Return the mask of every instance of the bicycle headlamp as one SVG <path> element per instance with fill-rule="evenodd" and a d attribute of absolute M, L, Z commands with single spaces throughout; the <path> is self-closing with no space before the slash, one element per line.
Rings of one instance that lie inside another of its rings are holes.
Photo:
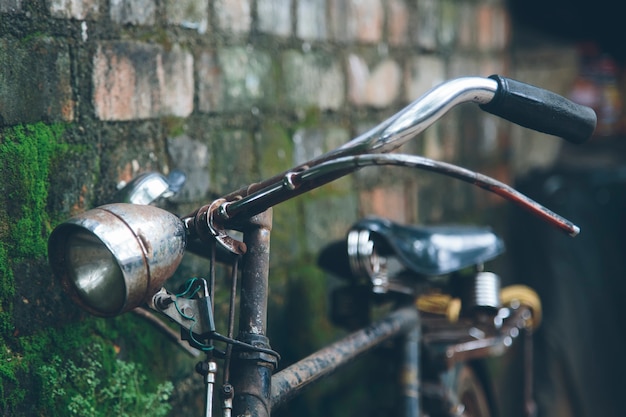
<path fill-rule="evenodd" d="M 151 206 L 118 203 L 102 206 L 74 217 L 55 228 L 48 241 L 48 255 L 53 272 L 76 303 L 93 314 L 104 317 L 117 315 L 130 310 L 142 304 L 155 294 L 166 280 L 172 276 L 182 259 L 186 243 L 186 232 L 182 221 L 176 216 L 164 210 Z"/>

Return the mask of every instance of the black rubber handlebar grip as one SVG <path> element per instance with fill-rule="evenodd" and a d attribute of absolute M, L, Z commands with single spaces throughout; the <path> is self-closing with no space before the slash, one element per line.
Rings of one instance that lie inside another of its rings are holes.
<path fill-rule="evenodd" d="M 521 126 L 560 137 L 571 142 L 579 144 L 584 142 L 590 138 L 596 126 L 597 117 L 593 109 L 573 102 L 553 92 L 524 83 L 496 75 L 488 77 L 498 82 L 498 88 L 492 101 L 480 106 L 483 110 L 508 120 Z"/>

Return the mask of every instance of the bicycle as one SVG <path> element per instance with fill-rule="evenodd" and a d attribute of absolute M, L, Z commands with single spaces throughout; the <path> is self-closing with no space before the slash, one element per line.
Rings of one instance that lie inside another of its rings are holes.
<path fill-rule="evenodd" d="M 198 367 L 206 385 L 206 416 L 212 415 L 218 360 L 223 360 L 221 399 L 224 416 L 267 416 L 309 385 L 388 340 L 399 340 L 402 347 L 402 380 L 399 384 L 405 415 L 491 415 L 489 402 L 470 366 L 471 360 L 500 355 L 522 335 L 530 342 L 533 328 L 540 322 L 540 301 L 528 288 L 501 289 L 497 275 L 484 271 L 481 265 L 502 252 L 501 240 L 485 228 L 423 228 L 403 226 L 378 218 L 367 218 L 351 227 L 346 240 L 332 245 L 329 254 L 343 253 L 341 262 L 330 262 L 332 271 L 352 280 L 334 294 L 333 318 L 337 324 L 353 330 L 348 336 L 277 372 L 280 355 L 272 349 L 266 334 L 271 221 L 271 207 L 365 167 L 383 165 L 423 169 L 469 182 L 515 203 L 573 237 L 580 228 L 503 183 L 454 165 L 414 155 L 390 153 L 427 128 L 454 106 L 468 102 L 478 103 L 483 110 L 518 124 L 582 144 L 595 129 L 595 112 L 548 91 L 499 76 L 458 78 L 441 84 L 378 126 L 333 151 L 276 176 L 225 195 L 185 216 L 178 216 L 155 206 L 121 203 L 105 205 L 79 215 L 56 227 L 49 238 L 49 259 L 53 271 L 71 298 L 88 312 L 106 318 L 146 305 L 180 325 L 183 340 L 207 355 Z M 232 264 L 230 308 L 226 335 L 216 331 L 212 300 L 215 289 L 215 262 L 219 261 Z M 163 283 L 174 273 L 186 249 L 212 259 L 208 279 L 193 278 L 177 293 L 163 288 Z M 367 319 L 369 297 L 386 303 L 389 310 L 370 324 Z M 525 379 L 527 416 L 534 412 L 529 374 Z M 238 335 L 234 334 L 237 296 L 239 300 Z M 325 265 L 323 252 L 319 264 Z"/>

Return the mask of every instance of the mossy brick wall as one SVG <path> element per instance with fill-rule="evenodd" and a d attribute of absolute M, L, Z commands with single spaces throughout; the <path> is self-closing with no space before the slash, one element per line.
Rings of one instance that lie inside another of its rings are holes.
<path fill-rule="evenodd" d="M 140 366 L 149 380 L 130 394 L 144 398 L 167 379 L 176 385 L 169 402 L 176 414 L 202 406 L 202 381 L 192 373 L 193 360 L 141 319 L 130 314 L 110 320 L 90 318 L 68 302 L 53 279 L 46 258 L 46 240 L 53 227 L 68 216 L 110 201 L 118 185 L 143 171 L 185 169 L 190 180 L 171 209 L 184 214 L 226 192 L 281 171 L 343 143 L 387 117 L 444 79 L 466 75 L 513 74 L 509 51 L 512 28 L 503 0 L 120 0 L 0 0 L 0 414 L 4 416 L 66 416 L 82 389 L 61 370 L 73 367 L 97 374 L 102 387 L 120 374 L 116 359 Z M 397 170 L 367 170 L 278 207 L 274 216 L 270 337 L 287 362 L 336 334 L 325 318 L 326 277 L 312 266 L 316 251 L 328 240 L 343 236 L 350 223 L 362 215 L 377 213 L 402 221 L 485 221 L 495 201 L 454 181 Z M 510 127 L 470 107 L 456 110 L 405 150 L 453 162 L 509 180 Z M 207 273 L 206 261 L 188 256 L 174 280 Z M 308 403 L 308 413 L 315 415 L 331 394 L 321 391 Z M 106 411 L 106 400 L 95 394 L 85 400 Z"/>

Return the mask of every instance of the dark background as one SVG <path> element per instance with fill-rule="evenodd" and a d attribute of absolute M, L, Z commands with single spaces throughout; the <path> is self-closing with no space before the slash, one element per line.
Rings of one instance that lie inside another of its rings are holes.
<path fill-rule="evenodd" d="M 626 48 L 624 44 L 626 37 L 623 28 L 624 22 L 623 3 L 616 0 L 598 0 L 594 1 L 580 0 L 509 0 L 509 9 L 517 23 L 539 30 L 545 34 L 579 42 L 593 41 L 597 43 L 602 50 L 611 55 L 622 64 L 626 63 Z"/>
<path fill-rule="evenodd" d="M 516 212 L 512 215 L 511 228 L 513 238 L 509 247 L 516 279 L 532 286 L 540 293 L 545 311 L 545 321 L 536 336 L 536 392 L 540 416 L 623 416 L 622 394 L 626 388 L 626 361 L 623 354 L 624 322 L 623 301 L 626 294 L 626 261 L 624 239 L 626 228 L 626 158 L 623 124 L 603 134 L 599 134 L 582 147 L 566 145 L 555 165 L 549 169 L 530 173 L 517 181 L 517 188 L 569 219 L 574 219 L 581 228 L 581 235 L 573 240 L 538 224 L 535 220 Z M 624 16 L 618 1 L 509 0 L 515 24 L 534 35 L 518 38 L 519 43 L 531 45 L 540 36 L 593 46 L 595 58 L 612 60 L 612 81 L 624 97 L 624 66 L 626 59 Z"/>

